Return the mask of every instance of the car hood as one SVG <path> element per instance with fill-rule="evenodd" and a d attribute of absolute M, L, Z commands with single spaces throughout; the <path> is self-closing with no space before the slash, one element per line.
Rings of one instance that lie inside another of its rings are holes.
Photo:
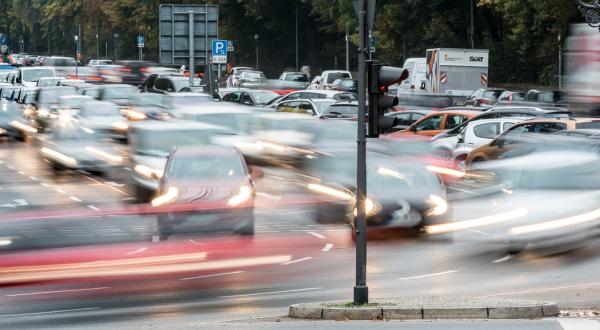
<path fill-rule="evenodd" d="M 178 190 L 178 201 L 182 202 L 207 201 L 223 201 L 228 199 L 237 193 L 242 185 L 248 184 L 248 180 L 244 178 L 235 178 L 237 179 L 215 180 L 188 180 L 190 179 L 171 180 L 163 183 L 162 187 L 176 187 Z"/>

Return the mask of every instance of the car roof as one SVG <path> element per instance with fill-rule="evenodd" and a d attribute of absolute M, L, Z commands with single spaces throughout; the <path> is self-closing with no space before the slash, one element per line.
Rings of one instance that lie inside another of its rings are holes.
<path fill-rule="evenodd" d="M 173 154 L 186 156 L 193 155 L 206 155 L 208 154 L 212 156 L 233 156 L 237 155 L 241 158 L 241 154 L 237 149 L 233 147 L 229 147 L 208 145 L 195 145 L 189 146 L 177 146 Z"/>
<path fill-rule="evenodd" d="M 295 91 L 291 93 L 287 94 L 288 95 L 296 93 L 304 92 L 308 92 L 312 93 L 321 94 L 329 96 L 333 96 L 339 94 L 353 94 L 350 92 L 339 91 L 333 90 L 298 90 L 300 91 Z"/>
<path fill-rule="evenodd" d="M 247 108 L 249 107 L 229 102 L 213 102 L 215 103 L 203 104 L 200 106 L 190 106 L 181 108 L 177 110 L 177 114 L 197 114 L 220 113 L 254 113 Z"/>
<path fill-rule="evenodd" d="M 512 112 L 517 110 L 523 112 L 535 113 L 542 112 L 548 113 L 557 112 L 571 112 L 565 108 L 555 107 L 549 107 L 545 108 L 529 106 L 525 105 L 526 106 L 513 105 L 515 106 L 506 106 L 494 107 L 488 110 L 490 112 Z"/>
<path fill-rule="evenodd" d="M 600 129 L 591 129 L 587 128 L 585 129 L 577 129 L 572 132 L 574 132 L 581 133 L 590 136 L 600 136 Z"/>
<path fill-rule="evenodd" d="M 90 100 L 90 101 L 85 103 L 84 108 L 93 108 L 102 106 L 103 107 L 118 109 L 118 107 L 117 105 L 113 103 L 108 101 L 104 101 Z"/>
<path fill-rule="evenodd" d="M 426 109 L 405 109 L 407 110 L 402 110 L 394 111 L 386 113 L 386 115 L 392 115 L 404 113 L 420 113 L 418 114 L 428 115 L 435 112 L 439 112 L 438 110 Z"/>
<path fill-rule="evenodd" d="M 211 95 L 206 93 L 190 92 L 178 92 L 174 93 L 171 93 L 166 96 L 175 97 L 182 97 L 199 96 L 208 96 L 210 97 Z"/>
<path fill-rule="evenodd" d="M 68 95 L 62 96 L 59 98 L 64 99 L 87 99 L 91 100 L 94 99 L 90 96 L 86 95 L 82 95 L 76 94 L 78 95 Z"/>
<path fill-rule="evenodd" d="M 302 114 L 291 113 L 281 112 L 271 112 L 267 113 L 260 113 L 255 116 L 262 118 L 274 120 L 316 120 L 314 116 L 309 116 Z"/>
<path fill-rule="evenodd" d="M 429 116 L 439 114 L 453 114 L 464 115 L 470 117 L 474 117 L 482 113 L 480 112 L 482 111 L 468 110 L 446 110 L 442 111 L 437 111 L 433 113 L 428 115 Z"/>
<path fill-rule="evenodd" d="M 132 85 L 126 84 L 107 84 L 105 85 L 100 85 L 101 88 L 111 88 L 115 87 L 120 88 L 133 88 L 135 89 L 136 87 Z"/>
<path fill-rule="evenodd" d="M 470 125 L 478 125 L 484 123 L 508 122 L 520 122 L 526 120 L 525 118 L 507 117 L 500 117 L 498 118 L 494 118 L 480 119 L 475 121 L 471 121 L 467 124 Z"/>

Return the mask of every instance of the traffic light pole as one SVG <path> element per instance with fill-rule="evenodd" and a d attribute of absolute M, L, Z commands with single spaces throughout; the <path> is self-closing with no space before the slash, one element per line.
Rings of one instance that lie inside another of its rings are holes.
<path fill-rule="evenodd" d="M 355 226 L 356 240 L 356 282 L 354 288 L 354 305 L 368 304 L 368 288 L 366 284 L 366 258 L 367 254 L 366 239 L 366 217 L 365 210 L 366 188 L 366 135 L 365 128 L 366 98 L 366 60 L 365 56 L 367 49 L 367 0 L 358 0 L 359 36 L 358 63 L 358 123 L 357 156 L 357 178 L 356 201 L 357 214 Z"/>

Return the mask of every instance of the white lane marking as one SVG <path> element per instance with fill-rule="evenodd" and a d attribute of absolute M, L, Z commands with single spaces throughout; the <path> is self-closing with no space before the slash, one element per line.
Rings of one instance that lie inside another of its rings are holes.
<path fill-rule="evenodd" d="M 59 193 L 63 194 L 67 193 L 65 191 L 59 188 L 56 188 L 55 191 Z"/>
<path fill-rule="evenodd" d="M 34 176 L 30 176 L 29 178 L 34 181 L 35 181 L 39 180 Z"/>
<path fill-rule="evenodd" d="M 196 240 L 190 239 L 188 239 L 188 241 L 195 245 L 200 245 L 200 243 L 195 241 Z"/>
<path fill-rule="evenodd" d="M 469 190 L 463 189 L 456 187 L 452 186 L 454 187 L 450 187 L 449 189 L 458 191 L 464 193 L 466 193 L 474 195 L 479 196 L 480 194 Z"/>
<path fill-rule="evenodd" d="M 49 187 L 51 186 L 46 183 L 40 183 L 40 185 L 45 187 Z"/>
<path fill-rule="evenodd" d="M 72 289 L 62 290 L 51 291 L 33 292 L 28 293 L 10 294 L 4 296 L 9 297 L 26 296 L 41 295 L 47 294 L 64 293 L 78 292 L 85 291 L 89 291 L 100 290 L 109 289 L 109 287 L 95 287 L 93 288 Z"/>
<path fill-rule="evenodd" d="M 451 271 L 447 271 L 436 273 L 421 275 L 409 277 L 400 278 L 400 280 L 420 279 L 423 278 L 433 277 L 445 275 L 458 272 L 456 271 L 458 270 L 449 270 Z"/>
<path fill-rule="evenodd" d="M 19 174 L 25 175 L 26 173 L 22 171 L 18 171 Z"/>
<path fill-rule="evenodd" d="M 60 310 L 41 312 L 26 313 L 18 314 L 8 314 L 0 315 L 0 318 L 5 317 L 17 317 L 24 316 L 43 315 L 48 314 L 63 313 L 94 310 L 101 309 L 101 307 L 90 307 L 88 308 L 68 309 L 64 310 Z"/>
<path fill-rule="evenodd" d="M 310 231 L 306 233 L 321 239 L 325 239 L 326 237 L 322 235 L 315 232 Z"/>
<path fill-rule="evenodd" d="M 101 210 L 97 207 L 93 205 L 87 205 L 87 207 L 95 211 L 99 211 Z"/>
<path fill-rule="evenodd" d="M 330 232 L 346 232 L 350 230 L 350 228 L 346 228 L 348 229 L 328 229 L 325 231 Z"/>
<path fill-rule="evenodd" d="M 283 197 L 274 195 L 267 193 L 261 192 L 257 192 L 256 195 L 258 196 L 265 197 L 267 199 L 274 200 L 278 201 L 282 199 L 282 198 Z"/>
<path fill-rule="evenodd" d="M 126 253 L 127 256 L 143 252 L 143 251 L 147 250 L 147 247 L 142 247 L 144 248 L 140 248 L 130 252 Z"/>
<path fill-rule="evenodd" d="M 127 167 L 126 166 L 125 170 L 130 171 L 132 171 L 132 169 Z"/>
<path fill-rule="evenodd" d="M 327 252 L 331 250 L 333 246 L 333 244 L 331 243 L 327 243 L 323 248 L 321 251 L 323 252 Z"/>
<path fill-rule="evenodd" d="M 557 321 L 564 330 L 600 330 L 600 323 L 596 320 L 583 319 L 573 318 L 558 318 Z"/>
<path fill-rule="evenodd" d="M 280 264 L 281 265 L 288 265 L 297 263 L 312 259 L 312 257 L 306 257 L 299 259 L 295 260 L 291 260 Z"/>
<path fill-rule="evenodd" d="M 6 165 L 6 167 L 12 170 L 14 170 L 14 167 L 10 165 Z"/>
<path fill-rule="evenodd" d="M 69 198 L 74 201 L 77 202 L 81 202 L 82 200 L 74 196 L 70 196 Z"/>
<path fill-rule="evenodd" d="M 122 187 L 126 184 L 120 184 L 115 182 L 109 181 L 105 182 L 104 183 L 104 184 L 115 187 Z"/>
<path fill-rule="evenodd" d="M 215 277 L 221 276 L 232 275 L 238 274 L 245 273 L 245 271 L 234 271 L 232 272 L 221 273 L 206 275 L 199 276 L 184 278 L 179 279 L 183 281 L 187 280 L 190 280 Z"/>
<path fill-rule="evenodd" d="M 503 257 L 493 261 L 491 262 L 495 263 L 499 263 L 512 259 L 515 255 L 510 254 L 508 255 L 507 255 Z"/>
<path fill-rule="evenodd" d="M 218 298 L 232 298 L 247 297 L 264 295 L 268 295 L 286 293 L 300 292 L 318 290 L 322 289 L 322 287 L 316 287 L 312 288 L 309 288 L 290 290 L 275 291 L 267 292 L 255 293 L 247 294 L 231 295 L 227 295 L 221 296 Z"/>

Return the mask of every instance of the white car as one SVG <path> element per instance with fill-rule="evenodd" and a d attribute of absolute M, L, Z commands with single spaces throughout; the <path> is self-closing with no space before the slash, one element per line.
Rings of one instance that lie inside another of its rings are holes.
<path fill-rule="evenodd" d="M 472 150 L 491 141 L 510 127 L 524 119 L 521 118 L 495 118 L 489 119 L 480 120 L 469 123 L 457 137 L 457 142 L 456 147 L 452 153 L 452 159 L 458 162 L 464 161 Z"/>
<path fill-rule="evenodd" d="M 318 85 L 319 85 L 317 89 L 329 89 L 335 80 L 340 79 L 352 79 L 352 75 L 349 71 L 337 70 L 326 70 L 328 71 L 323 71 L 320 77 Z"/>
<path fill-rule="evenodd" d="M 253 68 L 247 67 L 233 67 L 230 75 L 228 78 L 226 84 L 228 89 L 229 88 L 236 87 L 235 83 L 239 78 L 239 77 L 243 71 L 254 70 Z"/>
<path fill-rule="evenodd" d="M 338 101 L 358 101 L 357 97 L 354 93 L 348 92 L 329 90 L 302 90 L 287 94 L 271 103 L 266 106 L 268 107 L 275 108 L 283 102 L 288 101 L 303 99 L 313 100 L 316 99 L 332 99 Z"/>
<path fill-rule="evenodd" d="M 49 77 L 56 77 L 56 70 L 52 67 L 22 67 L 18 69 L 16 76 L 16 83 L 22 85 L 26 87 L 36 87 L 37 83 L 40 78 Z"/>
<path fill-rule="evenodd" d="M 121 138 L 127 135 L 128 126 L 127 119 L 122 116 L 118 106 L 112 102 L 102 101 L 89 101 L 84 103 L 79 113 L 73 116 L 78 120 L 82 127 L 100 134 L 105 134 Z"/>

